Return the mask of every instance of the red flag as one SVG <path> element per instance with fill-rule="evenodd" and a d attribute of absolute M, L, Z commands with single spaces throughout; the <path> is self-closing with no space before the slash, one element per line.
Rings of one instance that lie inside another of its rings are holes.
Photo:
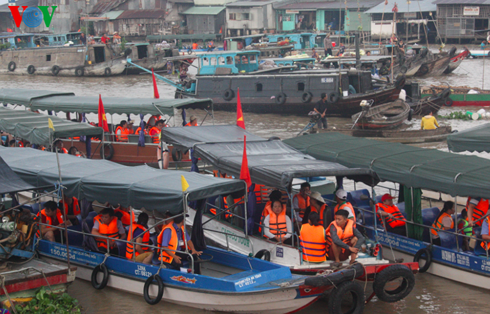
<path fill-rule="evenodd" d="M 98 111 L 99 127 L 102 127 L 104 131 L 105 132 L 109 132 L 109 130 L 105 112 L 101 97 L 100 93 L 99 95 L 99 104 Z"/>
<path fill-rule="evenodd" d="M 7 28 L 7 32 L 13 32 L 13 30 L 9 28 Z"/>
<path fill-rule="evenodd" d="M 159 99 L 159 93 L 157 87 L 156 80 L 153 69 L 152 67 L 153 86 L 154 88 L 154 97 L 155 99 Z"/>
<path fill-rule="evenodd" d="M 244 120 L 241 103 L 239 91 L 239 87 L 237 90 L 237 116 L 236 125 L 244 129 L 244 130 L 246 129 L 245 126 Z"/>
<path fill-rule="evenodd" d="M 250 174 L 248 166 L 248 162 L 246 150 L 246 136 L 244 136 L 244 145 L 242 163 L 240 175 L 240 180 L 244 180 L 247 184 L 247 187 L 250 187 L 252 183 Z"/>

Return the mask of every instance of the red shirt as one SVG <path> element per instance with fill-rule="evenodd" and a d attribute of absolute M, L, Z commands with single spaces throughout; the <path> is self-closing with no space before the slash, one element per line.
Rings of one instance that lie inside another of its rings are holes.
<path fill-rule="evenodd" d="M 107 42 L 108 37 L 104 36 L 102 36 L 101 39 L 102 43 L 106 44 Z"/>

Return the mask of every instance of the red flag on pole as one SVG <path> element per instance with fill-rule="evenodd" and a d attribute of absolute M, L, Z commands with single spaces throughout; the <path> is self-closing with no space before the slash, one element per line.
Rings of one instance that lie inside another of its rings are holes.
<path fill-rule="evenodd" d="M 240 179 L 245 181 L 247 183 L 247 187 L 250 187 L 252 183 L 250 174 L 248 166 L 248 162 L 246 150 L 246 136 L 244 136 L 244 145 L 242 162 L 240 175 Z"/>
<path fill-rule="evenodd" d="M 237 118 L 236 125 L 244 129 L 244 130 L 246 129 L 245 126 L 244 120 L 241 103 L 239 91 L 239 87 L 237 90 Z"/>
<path fill-rule="evenodd" d="M 152 75 L 153 81 L 154 93 L 154 97 L 155 99 L 159 99 L 159 93 L 157 87 L 156 80 L 153 69 L 152 67 Z"/>
<path fill-rule="evenodd" d="M 99 95 L 99 102 L 98 111 L 99 127 L 102 127 L 104 131 L 105 132 L 109 132 L 109 130 L 105 112 L 101 97 L 100 93 Z"/>

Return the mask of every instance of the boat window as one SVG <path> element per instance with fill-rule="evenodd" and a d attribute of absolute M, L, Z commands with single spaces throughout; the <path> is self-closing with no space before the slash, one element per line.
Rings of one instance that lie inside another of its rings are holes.
<path fill-rule="evenodd" d="M 251 55 L 250 57 L 249 55 L 249 61 L 250 59 L 249 63 L 256 63 L 257 62 L 256 57 L 255 55 Z"/>
<path fill-rule="evenodd" d="M 51 55 L 49 54 L 50 55 L 46 55 L 46 61 L 51 61 Z"/>
<path fill-rule="evenodd" d="M 146 45 L 139 45 L 141 46 L 137 46 L 138 58 L 139 59 L 147 58 L 148 56 L 148 50 Z"/>
<path fill-rule="evenodd" d="M 254 84 L 256 85 L 256 90 L 257 92 L 261 92 L 263 90 L 263 86 L 262 83 L 258 83 Z"/>
<path fill-rule="evenodd" d="M 95 63 L 100 63 L 105 61 L 105 51 L 104 47 L 94 47 L 94 51 Z"/>
<path fill-rule="evenodd" d="M 210 59 L 206 58 L 201 59 L 203 60 L 203 66 L 209 66 L 209 60 Z"/>
<path fill-rule="evenodd" d="M 283 37 L 278 37 L 277 39 L 278 43 L 279 41 L 283 41 Z"/>
<path fill-rule="evenodd" d="M 210 64 L 216 66 L 217 65 L 216 60 L 216 58 L 214 57 L 212 58 L 210 58 Z"/>
<path fill-rule="evenodd" d="M 241 60 L 240 56 L 236 55 L 238 56 L 235 56 L 235 64 L 241 64 Z"/>
<path fill-rule="evenodd" d="M 219 57 L 218 60 L 218 64 L 220 65 L 224 65 L 225 64 L 224 57 Z"/>
<path fill-rule="evenodd" d="M 226 63 L 229 64 L 233 64 L 233 58 L 231 56 L 227 56 L 229 57 L 226 57 Z"/>
<path fill-rule="evenodd" d="M 303 82 L 299 82 L 297 85 L 298 91 L 304 91 L 305 89 L 305 83 Z"/>

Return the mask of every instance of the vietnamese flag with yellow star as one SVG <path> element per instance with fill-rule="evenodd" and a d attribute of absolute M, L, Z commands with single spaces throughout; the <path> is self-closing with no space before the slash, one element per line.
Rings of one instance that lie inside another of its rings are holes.
<path fill-rule="evenodd" d="M 99 127 L 102 127 L 104 131 L 105 132 L 109 132 L 109 130 L 106 116 L 103 104 L 100 93 L 99 96 L 99 102 L 98 111 Z"/>
<path fill-rule="evenodd" d="M 237 120 L 236 125 L 246 130 L 244 120 L 241 103 L 239 89 L 238 87 L 237 92 Z"/>

